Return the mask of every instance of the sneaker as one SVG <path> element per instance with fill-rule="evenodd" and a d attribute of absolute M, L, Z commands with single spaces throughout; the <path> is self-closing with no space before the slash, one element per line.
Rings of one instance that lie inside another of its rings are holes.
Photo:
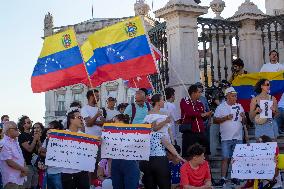
<path fill-rule="evenodd" d="M 232 185 L 233 184 L 236 185 L 240 185 L 240 181 L 238 179 L 234 178 L 231 180 Z"/>
<path fill-rule="evenodd" d="M 217 186 L 221 187 L 225 187 L 226 183 L 226 181 L 223 177 L 219 182 L 214 185 L 216 186 L 219 187 Z"/>

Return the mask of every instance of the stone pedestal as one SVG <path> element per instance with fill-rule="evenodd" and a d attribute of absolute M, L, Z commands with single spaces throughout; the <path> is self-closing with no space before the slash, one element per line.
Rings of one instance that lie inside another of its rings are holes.
<path fill-rule="evenodd" d="M 165 7 L 155 11 L 155 16 L 159 18 L 165 18 L 167 25 L 166 33 L 167 31 L 168 45 L 169 69 L 169 78 L 170 76 L 169 86 L 174 88 L 176 91 L 177 107 L 179 107 L 179 100 L 183 97 L 187 95 L 186 89 L 189 85 L 194 83 L 200 80 L 199 60 L 198 49 L 197 17 L 207 13 L 209 7 L 204 7 L 197 4 L 192 0 L 170 0 Z"/>
<path fill-rule="evenodd" d="M 258 72 L 262 66 L 263 65 L 262 54 L 262 49 L 261 32 L 256 30 L 255 23 L 256 20 L 261 19 L 265 17 L 264 13 L 252 2 L 248 0 L 246 0 L 238 9 L 238 10 L 230 20 L 239 21 L 241 22 L 241 26 L 242 26 L 239 31 L 239 42 L 240 56 L 243 60 L 245 65 L 245 69 L 249 72 Z"/>
<path fill-rule="evenodd" d="M 284 1 L 282 0 L 265 0 L 265 2 L 266 14 L 271 15 L 275 15 L 284 14 Z"/>

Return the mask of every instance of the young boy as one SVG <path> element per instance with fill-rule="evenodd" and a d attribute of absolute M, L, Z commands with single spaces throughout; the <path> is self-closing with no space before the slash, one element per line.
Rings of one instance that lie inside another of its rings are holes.
<path fill-rule="evenodd" d="M 180 171 L 181 177 L 180 186 L 181 184 L 181 189 L 201 188 L 204 189 L 212 189 L 211 177 L 209 165 L 207 161 L 205 161 L 204 152 L 205 152 L 204 148 L 200 145 L 199 144 L 195 144 L 191 146 L 190 146 L 187 152 L 187 157 L 189 157 L 189 161 L 183 164 Z"/>
<path fill-rule="evenodd" d="M 180 187 L 180 169 L 183 164 L 179 159 L 167 150 L 167 155 L 170 162 L 169 163 L 171 174 L 171 189 L 179 189 Z M 181 149 L 178 145 L 174 145 L 174 146 L 176 150 L 179 154 L 181 153 Z"/>

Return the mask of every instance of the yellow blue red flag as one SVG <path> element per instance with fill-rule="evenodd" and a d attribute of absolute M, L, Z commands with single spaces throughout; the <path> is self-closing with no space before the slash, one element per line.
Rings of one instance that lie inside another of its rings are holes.
<path fill-rule="evenodd" d="M 238 100 L 242 105 L 245 110 L 245 111 L 249 111 L 250 102 L 253 97 L 257 95 L 254 91 L 254 87 L 257 82 L 261 79 L 264 78 L 269 80 L 270 82 L 270 94 L 274 96 L 279 100 L 279 99 L 284 91 L 284 72 L 282 71 L 280 72 L 264 72 L 258 73 L 244 74 L 237 77 L 232 83 L 232 85 L 237 92 L 238 94 Z"/>
<path fill-rule="evenodd" d="M 109 81 L 121 78 L 125 80 L 139 76 L 152 74 L 157 72 L 154 58 L 153 58 L 151 49 L 143 23 L 142 17 L 135 17 L 118 23 L 98 31 L 90 35 L 88 39 L 89 43 L 82 47 L 82 53 L 85 58 L 86 66 L 89 75 L 92 81 L 93 86 L 97 86 L 106 81 Z M 89 50 L 85 51 L 85 49 L 91 48 L 93 52 L 92 54 Z"/>
<path fill-rule="evenodd" d="M 45 38 L 42 50 L 40 55 L 34 68 L 33 73 L 31 79 L 31 84 L 33 92 L 43 92 L 54 89 L 75 84 L 80 83 L 87 78 L 87 76 L 83 61 L 78 44 L 76 40 L 75 32 L 72 28 L 67 30 Z"/>

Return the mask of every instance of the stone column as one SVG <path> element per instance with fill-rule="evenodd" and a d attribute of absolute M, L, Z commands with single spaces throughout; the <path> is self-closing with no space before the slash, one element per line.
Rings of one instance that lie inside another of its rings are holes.
<path fill-rule="evenodd" d="M 48 123 L 54 119 L 55 119 L 55 92 L 53 91 L 47 91 L 49 92 L 45 92 L 45 105 L 46 109 L 45 114 L 44 120 L 45 118 L 45 125 L 47 126 Z M 49 36 L 53 34 L 53 16 L 49 13 L 45 15 L 44 22 L 44 37 L 45 37 Z"/>
<path fill-rule="evenodd" d="M 238 10 L 230 20 L 236 21 L 240 21 L 241 23 L 241 27 L 239 31 L 239 40 L 240 58 L 243 59 L 245 65 L 245 69 L 249 72 L 258 72 L 262 66 L 263 65 L 262 52 L 261 30 L 256 30 L 256 20 L 264 18 L 265 16 L 261 10 L 252 2 L 248 0 L 246 0 L 238 9 Z"/>
<path fill-rule="evenodd" d="M 173 87 L 176 91 L 176 99 L 177 107 L 179 107 L 179 102 L 181 98 L 187 95 L 187 93 L 183 85 L 184 84 L 187 89 L 189 85 L 194 83 L 200 80 L 199 58 L 198 51 L 198 44 L 197 21 L 197 17 L 207 13 L 208 7 L 200 6 L 192 0 L 170 0 L 165 7 L 155 11 L 155 16 L 159 18 L 165 18 L 167 25 L 168 48 L 169 58 L 169 76 L 170 78 L 169 87 Z"/>

